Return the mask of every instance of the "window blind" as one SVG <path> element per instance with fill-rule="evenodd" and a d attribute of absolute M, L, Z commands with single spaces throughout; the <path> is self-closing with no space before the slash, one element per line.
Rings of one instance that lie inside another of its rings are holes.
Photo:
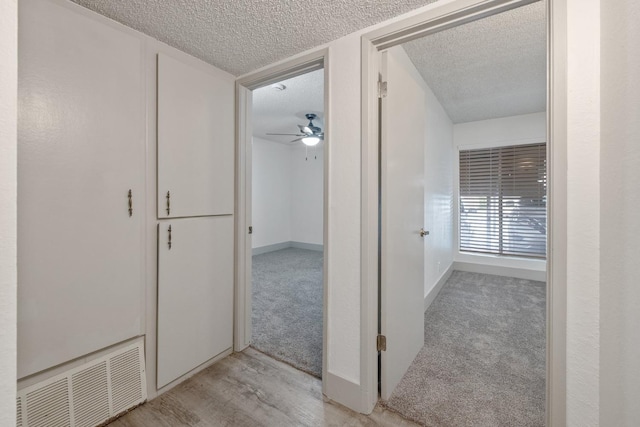
<path fill-rule="evenodd" d="M 546 259 L 546 190 L 547 186 L 546 143 L 532 144 L 460 151 L 459 158 L 460 179 L 459 184 L 459 197 L 460 219 L 459 223 L 460 251 Z"/>

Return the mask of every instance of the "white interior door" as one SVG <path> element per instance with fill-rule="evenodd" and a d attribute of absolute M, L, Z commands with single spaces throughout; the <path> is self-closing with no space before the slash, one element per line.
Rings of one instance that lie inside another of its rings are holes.
<path fill-rule="evenodd" d="M 158 218 L 232 214 L 234 207 L 234 89 L 235 81 L 232 75 L 222 72 L 205 71 L 165 55 L 158 54 Z"/>
<path fill-rule="evenodd" d="M 382 100 L 381 208 L 381 332 L 386 338 L 387 349 L 381 353 L 381 394 L 383 399 L 388 399 L 424 343 L 423 309 L 424 305 L 424 241 L 420 233 L 424 218 L 424 156 L 426 104 L 420 76 L 402 48 L 398 46 L 382 53 L 382 68 L 383 80 L 387 82 L 387 96 Z"/>
<path fill-rule="evenodd" d="M 234 229 L 233 216 L 226 216 L 180 219 L 161 222 L 158 231 L 158 304 L 157 387 L 162 387 L 217 355 L 231 348 L 233 335 L 233 233 Z"/>

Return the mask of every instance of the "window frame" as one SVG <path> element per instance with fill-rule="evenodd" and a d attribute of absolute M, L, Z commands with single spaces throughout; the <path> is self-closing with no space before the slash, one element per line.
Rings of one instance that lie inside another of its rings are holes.
<path fill-rule="evenodd" d="M 470 150 L 484 149 L 533 144 L 548 143 L 545 138 L 536 138 L 514 139 L 496 141 L 482 141 L 474 144 L 454 145 L 454 152 L 455 157 L 454 164 L 454 198 L 453 202 L 454 214 L 453 222 L 454 230 L 454 260 L 465 261 L 473 259 L 498 260 L 503 260 L 514 263 L 514 268 L 523 267 L 528 264 L 535 265 L 542 263 L 546 264 L 548 257 L 546 253 L 544 258 L 538 257 L 519 256 L 488 253 L 460 251 L 460 151 Z M 547 188 L 547 222 L 549 214 L 548 199 L 548 185 Z M 549 172 L 549 165 L 547 165 L 547 176 Z M 547 230 L 547 240 L 548 238 L 548 228 Z"/>

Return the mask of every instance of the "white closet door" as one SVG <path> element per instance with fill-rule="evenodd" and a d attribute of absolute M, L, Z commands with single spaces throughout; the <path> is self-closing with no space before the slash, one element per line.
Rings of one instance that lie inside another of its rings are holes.
<path fill-rule="evenodd" d="M 193 67 L 163 54 L 158 54 L 158 218 L 232 214 L 234 205 L 234 77 L 225 73 L 212 74 Z"/>
<path fill-rule="evenodd" d="M 19 91 L 18 198 L 18 376 L 23 377 L 141 334 L 143 313 L 143 250 L 145 123 L 142 46 L 139 39 L 50 1 L 21 0 L 19 20 Z M 128 190 L 132 192 L 132 216 L 128 215 Z"/>
<path fill-rule="evenodd" d="M 158 250 L 159 257 L 157 383 L 160 388 L 226 350 L 231 348 L 233 335 L 233 233 L 234 225 L 232 216 L 193 218 L 164 221 L 159 225 Z"/>

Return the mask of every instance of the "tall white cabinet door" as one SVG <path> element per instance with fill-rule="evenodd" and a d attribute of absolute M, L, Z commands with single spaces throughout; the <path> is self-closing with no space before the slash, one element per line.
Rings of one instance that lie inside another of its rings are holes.
<path fill-rule="evenodd" d="M 233 216 L 220 216 L 216 217 L 190 218 L 165 221 L 159 224 L 158 245 L 158 311 L 157 386 L 162 387 L 217 355 L 231 348 L 233 335 Z"/>
<path fill-rule="evenodd" d="M 158 54 L 158 218 L 232 214 L 234 205 L 234 77 L 221 71 L 215 74 L 209 73 L 162 54 Z"/>
<path fill-rule="evenodd" d="M 19 24 L 18 255 L 18 377 L 23 377 L 141 334 L 143 315 L 143 248 L 145 124 L 142 46 L 138 39 L 50 1 L 20 0 Z M 132 197 L 132 215 L 129 214 L 129 189 Z"/>

